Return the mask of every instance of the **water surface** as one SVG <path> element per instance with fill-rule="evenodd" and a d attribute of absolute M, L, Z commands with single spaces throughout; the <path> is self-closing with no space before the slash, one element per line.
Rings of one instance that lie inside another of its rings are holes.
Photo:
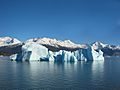
<path fill-rule="evenodd" d="M 73 63 L 67 62 L 64 63 L 56 62 L 18 62 L 6 60 L 0 60 L 0 90 L 2 89 L 3 90 L 120 90 L 120 59 L 115 59 L 111 58 L 113 59 L 108 59 L 104 61 L 85 62 L 71 62 Z"/>

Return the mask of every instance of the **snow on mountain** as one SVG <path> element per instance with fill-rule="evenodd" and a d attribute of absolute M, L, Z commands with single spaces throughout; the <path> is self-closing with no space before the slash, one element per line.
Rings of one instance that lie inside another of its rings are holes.
<path fill-rule="evenodd" d="M 95 49 L 100 49 L 105 47 L 109 44 L 103 44 L 102 42 L 98 41 L 99 42 L 95 42 L 92 44 Z"/>
<path fill-rule="evenodd" d="M 46 38 L 33 38 L 35 39 L 30 39 L 25 42 L 35 42 L 42 45 L 47 47 L 48 48 L 53 51 L 56 50 L 54 51 L 65 50 L 70 51 L 79 49 L 80 48 L 87 48 L 86 45 L 84 45 L 76 44 L 72 42 L 69 40 L 62 41 L 54 39 Z M 53 50 L 53 48 L 54 48 L 54 49 Z"/>
<path fill-rule="evenodd" d="M 76 44 L 73 42 L 69 40 L 65 40 L 63 41 L 55 39 L 47 38 L 36 38 L 30 39 L 23 43 L 17 39 L 16 38 L 6 37 L 1 37 L 0 40 L 0 55 L 12 55 L 11 58 L 12 59 L 17 60 L 17 59 L 25 61 L 26 60 L 32 61 L 33 60 L 38 60 L 59 61 L 70 61 L 93 60 L 104 60 L 104 57 L 102 56 L 120 56 L 120 46 L 116 46 L 102 43 L 103 42 L 95 42 L 89 45 L 87 44 Z M 44 52 L 46 53 L 43 53 Z"/>
<path fill-rule="evenodd" d="M 0 37 L 0 55 L 8 56 L 13 54 L 21 52 L 22 42 L 15 38 L 7 37 Z"/>
<path fill-rule="evenodd" d="M 8 37 L 0 37 L 0 46 L 3 46 L 13 44 L 17 44 L 22 42 L 18 40 L 19 39 Z"/>
<path fill-rule="evenodd" d="M 120 46 L 118 44 L 118 46 L 106 44 L 104 44 L 100 42 L 94 42 L 92 45 L 94 49 L 100 49 L 104 52 L 104 56 L 120 56 Z"/>
<path fill-rule="evenodd" d="M 108 48 L 113 50 L 118 49 L 120 49 L 120 46 L 118 44 L 117 46 L 113 45 L 105 44 L 101 42 L 95 42 L 91 45 L 101 48 Z"/>
<path fill-rule="evenodd" d="M 96 51 L 93 46 L 88 45 L 84 45 L 85 47 L 81 46 L 83 45 L 77 44 L 76 44 L 70 41 L 71 40 L 63 41 L 62 41 L 54 39 L 44 38 L 40 39 L 34 38 L 36 39 L 30 39 L 27 41 L 25 43 L 22 47 L 22 52 L 18 54 L 13 55 L 12 54 L 11 59 L 16 60 L 20 60 L 24 61 L 26 60 L 31 61 L 35 60 L 46 61 L 79 61 L 83 60 L 86 61 L 93 60 L 91 61 L 96 60 L 104 60 L 103 53 L 99 48 L 97 51 Z M 58 50 L 55 50 L 56 49 Z"/>

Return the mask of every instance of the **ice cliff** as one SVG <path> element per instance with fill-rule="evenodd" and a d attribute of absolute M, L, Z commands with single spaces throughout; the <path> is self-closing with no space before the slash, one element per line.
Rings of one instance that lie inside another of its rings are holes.
<path fill-rule="evenodd" d="M 69 40 L 62 41 L 54 39 L 46 38 L 33 38 L 35 39 L 30 39 L 25 42 L 21 49 L 21 52 L 14 54 L 11 56 L 10 57 L 11 59 L 21 61 L 19 60 L 24 61 L 34 61 L 38 60 L 43 61 L 80 61 L 82 60 L 87 61 L 100 60 L 104 60 L 103 53 L 101 50 L 101 46 L 100 48 L 97 44 L 88 45 L 84 45 L 76 44 L 72 42 Z"/>

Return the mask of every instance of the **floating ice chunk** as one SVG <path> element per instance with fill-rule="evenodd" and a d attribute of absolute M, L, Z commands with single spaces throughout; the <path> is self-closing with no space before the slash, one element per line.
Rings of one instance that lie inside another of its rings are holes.
<path fill-rule="evenodd" d="M 54 55 L 55 54 L 51 51 L 48 51 L 48 56 L 47 56 L 49 60 L 49 61 L 53 62 L 55 60 Z"/>
<path fill-rule="evenodd" d="M 93 46 L 88 46 L 88 48 L 84 49 L 79 49 L 75 51 L 70 51 L 62 50 L 55 52 L 48 50 L 49 49 L 44 46 L 34 42 L 26 42 L 28 43 L 24 43 L 26 44 L 22 46 L 22 53 L 16 54 L 12 56 L 11 55 L 11 59 L 21 60 L 24 61 L 26 60 L 31 61 L 35 60 L 50 61 L 78 61 L 83 60 L 88 61 L 93 60 L 91 61 L 96 60 L 104 60 L 103 53 L 100 49 L 96 50 Z"/>
<path fill-rule="evenodd" d="M 30 61 L 35 60 L 39 60 L 47 57 L 48 53 L 48 49 L 45 47 L 39 44 L 35 43 L 25 43 L 27 44 L 23 45 L 22 50 L 23 60 L 29 60 Z"/>
<path fill-rule="evenodd" d="M 47 57 L 48 53 L 48 49 L 45 47 L 39 44 L 35 43 L 28 42 L 27 44 L 26 42 L 26 44 L 22 46 L 22 53 L 15 54 L 9 57 L 14 60 L 16 60 L 27 61 L 25 60 L 30 61 L 34 61 L 32 60 L 36 61 L 35 60 L 45 59 Z"/>
<path fill-rule="evenodd" d="M 86 54 L 82 52 L 85 50 L 81 49 L 77 49 L 79 50 L 74 51 L 74 55 L 78 61 L 85 60 L 86 60 L 86 58 L 84 54 Z"/>
<path fill-rule="evenodd" d="M 63 50 L 62 55 L 63 62 L 64 61 L 77 61 L 76 57 L 75 57 L 73 52 L 69 51 L 67 51 Z"/>
<path fill-rule="evenodd" d="M 94 50 L 92 46 L 91 49 L 92 47 L 92 52 L 93 60 L 104 60 L 103 53 L 101 50 Z"/>
<path fill-rule="evenodd" d="M 13 60 L 17 60 L 17 55 L 19 54 L 14 54 L 10 56 L 10 59 Z"/>
<path fill-rule="evenodd" d="M 83 60 L 87 61 L 100 60 L 104 60 L 103 53 L 99 48 L 99 50 L 95 50 L 92 46 L 88 46 L 88 48 L 86 49 L 81 49 L 74 51 L 74 55 L 77 59 L 78 61 Z"/>
<path fill-rule="evenodd" d="M 54 59 L 55 57 L 54 61 L 63 61 L 62 56 L 62 50 L 59 51 L 54 53 Z"/>

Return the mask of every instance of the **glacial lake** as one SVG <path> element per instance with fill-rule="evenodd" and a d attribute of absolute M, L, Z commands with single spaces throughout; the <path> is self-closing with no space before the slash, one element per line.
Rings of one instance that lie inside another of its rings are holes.
<path fill-rule="evenodd" d="M 0 60 L 0 90 L 120 90 L 120 58 L 108 58 L 104 61 L 100 61 L 86 62 L 82 61 L 80 62 L 63 62 L 65 63 L 59 62 L 18 62 L 6 60 Z"/>

